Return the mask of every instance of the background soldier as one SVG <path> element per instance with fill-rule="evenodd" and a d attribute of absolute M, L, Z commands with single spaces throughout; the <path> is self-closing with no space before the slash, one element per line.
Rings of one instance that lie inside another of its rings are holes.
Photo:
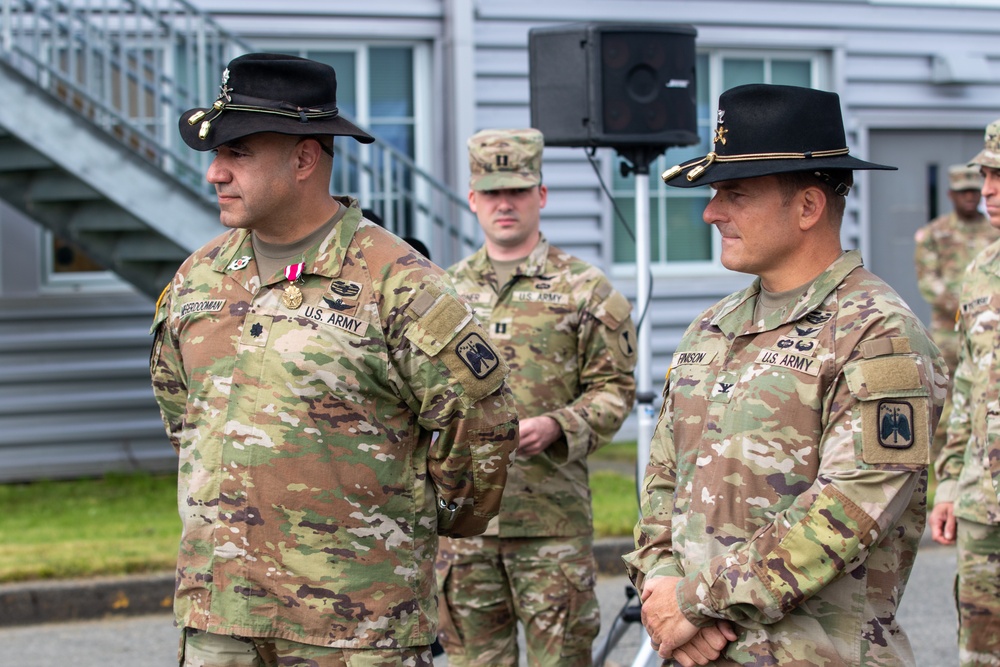
<path fill-rule="evenodd" d="M 642 518 L 636 529 L 637 549 L 625 559 L 643 600 L 643 621 L 660 656 L 690 664 L 806 666 L 825 665 L 913 665 L 915 657 L 895 618 L 925 522 L 928 443 L 946 393 L 946 372 L 937 350 L 917 318 L 885 283 L 863 268 L 858 251 L 843 252 L 839 241 L 843 212 L 855 169 L 892 169 L 849 157 L 837 94 L 789 86 L 750 85 L 733 88 L 720 96 L 714 152 L 665 172 L 668 184 L 686 188 L 710 183 L 716 191 L 702 217 L 720 231 L 724 267 L 758 276 L 751 286 L 724 299 L 698 317 L 687 330 L 672 360 L 642 493 Z"/>
<path fill-rule="evenodd" d="M 947 442 L 936 462 L 936 471 L 939 481 L 930 520 L 933 539 L 943 544 L 955 544 L 957 523 L 958 561 L 956 593 L 958 605 L 960 662 L 963 666 L 1000 664 L 1000 503 L 998 499 L 1000 480 L 1000 404 L 998 393 L 1000 382 L 1000 242 L 995 242 L 975 257 L 965 273 L 959 298 L 959 366 L 954 378 L 952 395 L 953 407 L 947 430 Z M 991 226 L 1000 230 L 1000 122 L 999 118 L 987 127 L 984 148 L 971 162 L 979 166 L 985 179 L 982 189 Z"/>
<path fill-rule="evenodd" d="M 948 169 L 949 195 L 954 210 L 936 218 L 915 233 L 915 264 L 920 292 L 931 306 L 931 333 L 948 366 L 949 377 L 953 377 L 956 370 L 959 344 L 956 329 L 959 290 L 965 270 L 972 259 L 989 244 L 1000 239 L 1000 232 L 992 227 L 978 208 L 981 198 L 980 191 L 983 181 L 978 166 L 953 165 Z M 944 444 L 950 401 L 947 401 L 933 441 L 932 458 L 936 458 Z"/>
<path fill-rule="evenodd" d="M 551 245 L 540 232 L 540 210 L 546 203 L 547 189 L 541 182 L 542 134 L 529 130 L 484 130 L 468 140 L 471 176 L 469 203 L 486 235 L 485 247 L 450 269 L 460 294 L 470 303 L 512 370 L 509 380 L 518 407 L 520 443 L 498 516 L 483 537 L 442 540 L 438 566 L 441 585 L 441 641 L 452 665 L 517 665 L 517 620 L 524 625 L 529 660 L 533 665 L 590 666 L 592 644 L 599 631 L 599 609 L 594 591 L 595 571 L 587 456 L 610 440 L 631 410 L 634 398 L 635 331 L 629 315 L 630 305 L 599 270 Z"/>
<path fill-rule="evenodd" d="M 504 379 L 508 369 L 443 272 L 388 232 L 363 219 L 356 200 L 329 196 L 334 134 L 369 142 L 373 139 L 337 114 L 335 70 L 324 64 L 277 54 L 249 54 L 233 60 L 224 74 L 221 96 L 210 110 L 190 110 L 179 119 L 182 138 L 191 148 L 216 152 L 206 175 L 217 191 L 223 225 L 231 229 L 187 258 L 157 304 L 151 365 L 154 391 L 171 441 L 179 455 L 179 504 L 183 523 L 174 606 L 182 633 L 181 665 L 203 667 L 302 665 L 430 665 L 437 613 L 433 565 L 438 533 L 459 536 L 480 533 L 496 513 L 516 439 L 516 413 Z"/>

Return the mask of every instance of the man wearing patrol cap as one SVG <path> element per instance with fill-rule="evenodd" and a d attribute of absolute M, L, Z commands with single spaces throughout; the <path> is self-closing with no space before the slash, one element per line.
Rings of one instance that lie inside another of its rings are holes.
<path fill-rule="evenodd" d="M 959 657 L 962 666 L 1000 665 L 1000 491 L 1000 402 L 997 389 L 1000 383 L 1000 244 L 997 240 L 973 259 L 964 274 L 958 300 L 959 359 L 952 390 L 953 409 L 948 423 L 946 444 L 937 459 L 935 469 L 939 481 L 930 520 L 932 537 L 941 544 L 958 544 L 956 593 L 959 621 Z M 980 170 L 984 180 L 981 190 L 991 226 L 1000 230 L 1000 122 L 999 118 L 986 128 L 984 149 L 970 161 Z"/>
<path fill-rule="evenodd" d="M 989 244 L 1000 239 L 1000 232 L 988 224 L 988 219 L 979 209 L 983 179 L 979 167 L 962 164 L 951 166 L 948 171 L 949 195 L 954 211 L 939 216 L 917 231 L 915 237 L 915 263 L 920 292 L 932 307 L 931 331 L 935 342 L 941 350 L 948 364 L 949 372 L 953 375 L 957 362 L 958 350 L 955 329 L 959 285 L 963 274 L 970 261 Z"/>
<path fill-rule="evenodd" d="M 841 250 L 841 220 L 855 169 L 890 169 L 849 156 L 837 94 L 797 87 L 757 84 L 731 88 L 720 96 L 714 152 L 665 172 L 666 184 L 682 187 L 709 185 L 716 191 L 702 216 L 721 233 L 722 263 L 729 269 L 756 275 L 753 285 L 712 305 L 690 325 L 673 355 L 641 495 L 642 516 L 636 528 L 636 550 L 625 557 L 629 572 L 641 593 L 643 621 L 660 656 L 684 664 L 813 666 L 818 665 L 913 665 L 915 656 L 895 617 L 924 527 L 929 441 L 946 393 L 947 374 L 939 353 L 917 318 L 885 283 L 863 268 L 859 252 Z"/>
<path fill-rule="evenodd" d="M 949 195 L 954 211 L 937 217 L 915 233 L 915 261 L 918 284 L 921 293 L 931 306 L 931 330 L 933 339 L 940 349 L 948 366 L 949 374 L 953 378 L 956 369 L 958 356 L 958 339 L 955 326 L 958 307 L 958 295 L 962 277 L 970 261 L 989 244 L 1000 239 L 1000 231 L 992 227 L 979 209 L 983 179 L 978 166 L 963 164 L 948 168 Z M 938 455 L 945 442 L 945 434 L 951 403 L 947 401 L 932 444 L 932 459 Z"/>
<path fill-rule="evenodd" d="M 232 60 L 223 76 L 220 96 L 210 109 L 192 109 L 179 119 L 181 135 L 190 148 L 216 153 L 206 175 L 217 191 L 225 232 L 186 259 L 157 303 L 151 364 L 153 387 L 170 440 L 179 455 L 178 496 L 183 529 L 177 564 L 174 609 L 182 633 L 180 665 L 194 667 L 275 667 L 279 665 L 431 665 L 437 617 L 433 562 L 439 535 L 463 536 L 481 533 L 496 512 L 517 440 L 516 412 L 505 378 L 509 369 L 443 272 L 388 232 L 363 218 L 356 199 L 329 196 L 334 135 L 373 138 L 338 115 L 335 70 L 318 62 L 277 54 L 248 54 Z"/>
<path fill-rule="evenodd" d="M 548 197 L 541 179 L 543 136 L 535 129 L 481 131 L 468 140 L 471 177 L 468 201 L 485 234 L 484 247 L 450 269 L 459 291 L 488 328 L 493 342 L 512 369 L 509 381 L 518 408 L 520 443 L 498 516 L 482 537 L 442 540 L 438 563 L 441 586 L 441 641 L 452 665 L 517 665 L 517 622 L 523 623 L 530 665 L 590 666 L 592 644 L 599 631 L 599 610 L 594 590 L 596 570 L 592 550 L 592 517 L 586 456 L 609 441 L 632 409 L 634 397 L 635 332 L 630 316 L 630 304 L 596 268 L 551 245 L 540 232 L 540 212 Z"/>

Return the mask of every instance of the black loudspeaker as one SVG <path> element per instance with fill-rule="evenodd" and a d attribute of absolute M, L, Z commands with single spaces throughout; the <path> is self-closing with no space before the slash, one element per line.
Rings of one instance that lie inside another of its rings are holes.
<path fill-rule="evenodd" d="M 624 148 L 638 146 L 684 146 L 698 143 L 696 107 L 695 46 L 696 29 L 688 25 L 583 23 L 529 30 L 529 68 L 531 124 L 543 133 L 546 145 Z"/>

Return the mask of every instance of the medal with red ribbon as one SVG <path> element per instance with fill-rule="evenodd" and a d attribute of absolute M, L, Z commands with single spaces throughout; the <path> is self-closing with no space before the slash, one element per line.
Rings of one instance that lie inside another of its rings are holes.
<path fill-rule="evenodd" d="M 297 309 L 301 304 L 303 299 L 303 295 L 295 283 L 300 280 L 304 267 L 304 261 L 296 264 L 292 264 L 285 267 L 284 274 L 290 283 L 285 289 L 282 295 L 282 303 L 290 309 Z"/>

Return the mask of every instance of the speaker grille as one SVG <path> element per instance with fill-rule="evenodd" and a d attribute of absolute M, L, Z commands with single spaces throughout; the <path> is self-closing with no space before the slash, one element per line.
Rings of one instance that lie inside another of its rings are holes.
<path fill-rule="evenodd" d="M 542 131 L 548 145 L 621 147 L 641 145 L 679 146 L 697 143 L 695 30 L 690 26 L 666 24 L 609 24 L 593 23 L 535 29 L 529 33 L 529 55 L 532 125 Z"/>

